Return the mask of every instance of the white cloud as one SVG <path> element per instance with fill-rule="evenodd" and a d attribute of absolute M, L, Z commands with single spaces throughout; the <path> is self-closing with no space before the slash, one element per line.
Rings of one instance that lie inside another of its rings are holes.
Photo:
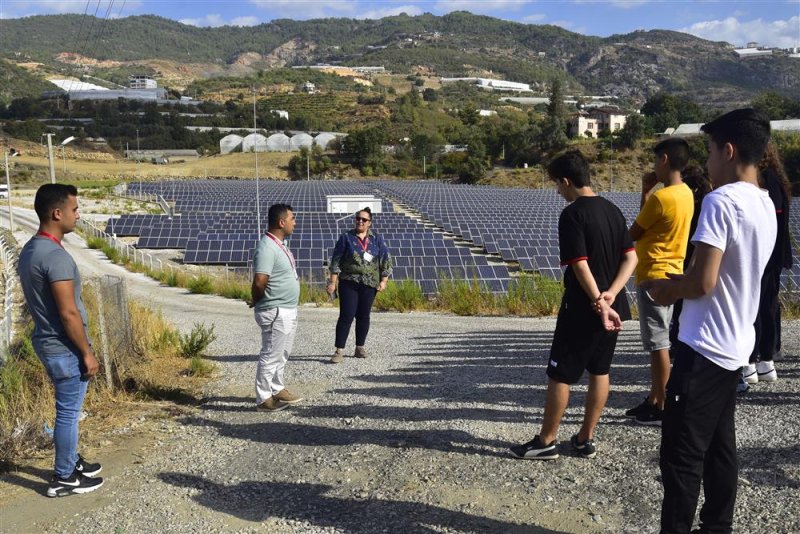
<path fill-rule="evenodd" d="M 178 22 L 188 25 L 205 27 L 206 26 L 215 27 L 222 26 L 225 24 L 220 14 L 209 14 L 204 17 L 200 18 L 187 18 L 179 19 Z"/>
<path fill-rule="evenodd" d="M 261 23 L 261 22 L 257 17 L 253 16 L 242 16 L 240 17 L 236 17 L 231 20 L 230 25 L 235 26 L 243 26 L 241 27 L 250 26 L 255 26 Z"/>
<path fill-rule="evenodd" d="M 543 21 L 548 17 L 544 14 L 534 14 L 528 15 L 522 18 L 520 22 L 529 23 L 537 23 Z"/>
<path fill-rule="evenodd" d="M 649 3 L 650 3 L 650 0 L 611 0 L 610 4 L 617 7 L 625 9 L 636 7 Z"/>
<path fill-rule="evenodd" d="M 518 10 L 532 3 L 534 0 L 438 0 L 435 5 L 435 10 L 447 13 L 454 11 L 467 11 L 475 13 L 493 14 L 495 17 L 498 10 Z"/>
<path fill-rule="evenodd" d="M 410 16 L 415 16 L 420 15 L 425 12 L 420 7 L 413 5 L 405 5 L 396 7 L 377 9 L 368 11 L 355 16 L 355 18 L 364 19 L 380 19 L 386 17 L 399 15 L 404 13 Z"/>
<path fill-rule="evenodd" d="M 201 27 L 239 26 L 251 26 L 258 25 L 260 22 L 258 18 L 253 16 L 237 17 L 234 18 L 229 21 L 225 21 L 220 14 L 209 14 L 204 17 L 198 18 L 188 18 L 180 19 L 179 22 L 183 24 Z"/>
<path fill-rule="evenodd" d="M 800 16 L 794 16 L 787 20 L 765 21 L 759 18 L 751 21 L 741 21 L 734 17 L 729 17 L 723 20 L 715 20 L 699 22 L 680 30 L 680 31 L 713 41 L 725 41 L 737 46 L 744 46 L 747 42 L 755 41 L 764 46 L 786 48 L 800 46 Z"/>
<path fill-rule="evenodd" d="M 349 2 L 333 0 L 328 1 L 324 0 L 249 0 L 249 2 L 264 11 L 268 19 L 287 18 L 302 20 L 317 18 L 351 16 L 355 13 L 357 6 L 355 2 Z"/>

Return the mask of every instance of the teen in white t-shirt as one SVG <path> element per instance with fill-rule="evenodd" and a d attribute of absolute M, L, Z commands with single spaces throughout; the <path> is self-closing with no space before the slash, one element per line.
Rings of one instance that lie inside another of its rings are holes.
<path fill-rule="evenodd" d="M 769 258 L 777 230 L 773 214 L 774 208 L 767 191 L 747 182 L 737 182 L 722 186 L 705 197 L 697 227 L 692 242 L 696 245 L 701 243 L 722 251 L 718 282 L 708 295 L 685 301 L 680 320 L 681 325 L 678 339 L 724 369 L 736 370 L 747 364 L 755 341 L 754 323 L 757 312 L 760 293 L 760 277 Z"/>
<path fill-rule="evenodd" d="M 702 130 L 710 136 L 707 168 L 715 190 L 704 199 L 696 232 L 692 238 L 695 248 L 686 276 L 646 282 L 645 286 L 656 303 L 667 305 L 684 298 L 677 344 L 672 352 L 674 363 L 667 386 L 660 452 L 660 464 L 664 494 L 661 515 L 661 534 L 691 532 L 702 480 L 705 498 L 700 514 L 700 532 L 732 533 L 738 476 L 735 423 L 736 389 L 740 367 L 747 364 L 755 339 L 753 323 L 757 313 L 760 293 L 760 280 L 774 245 L 777 231 L 774 211 L 766 191 L 758 189 L 758 165 L 771 135 L 768 117 L 751 109 L 738 109 L 702 126 Z"/>

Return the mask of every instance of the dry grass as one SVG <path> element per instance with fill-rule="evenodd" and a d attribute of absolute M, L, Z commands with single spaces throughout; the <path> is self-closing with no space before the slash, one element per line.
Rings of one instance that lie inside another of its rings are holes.
<path fill-rule="evenodd" d="M 138 417 L 142 414 L 141 400 L 167 400 L 183 404 L 196 404 L 214 371 L 213 365 L 206 361 L 194 362 L 177 354 L 181 339 L 177 331 L 159 314 L 142 305 L 130 303 L 129 313 L 135 357 L 120 361 L 115 373 L 114 387 L 106 388 L 103 368 L 90 385 L 83 408 L 92 415 L 81 424 L 82 432 L 92 436 L 92 443 L 98 442 L 104 434 L 128 424 L 133 417 Z M 30 324 L 18 337 L 8 362 L 0 371 L 0 470 L 10 469 L 20 459 L 29 457 L 50 446 L 50 441 L 43 429 L 46 423 L 51 429 L 54 423 L 54 395 L 50 381 L 43 367 L 34 353 L 30 341 L 32 330 Z M 96 312 L 91 305 L 91 298 L 87 298 L 86 303 L 92 330 Z"/>
<path fill-rule="evenodd" d="M 128 180 L 150 180 L 170 178 L 201 178 L 210 177 L 255 178 L 255 153 L 233 153 L 202 158 L 192 161 L 155 165 L 143 162 L 138 165 L 132 161 L 121 159 L 102 161 L 66 159 L 66 173 L 61 161 L 56 166 L 56 177 L 58 181 L 76 183 L 87 180 L 123 179 Z M 288 163 L 292 153 L 258 153 L 259 178 L 289 179 Z M 44 179 L 48 174 L 48 163 L 45 156 L 24 153 L 16 160 L 15 164 L 27 166 L 32 172 L 34 180 Z"/>

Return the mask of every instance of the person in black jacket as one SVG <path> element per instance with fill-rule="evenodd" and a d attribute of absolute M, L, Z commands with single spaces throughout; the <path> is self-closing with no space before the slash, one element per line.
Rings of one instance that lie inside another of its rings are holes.
<path fill-rule="evenodd" d="M 772 382 L 778 379 L 773 360 L 781 349 L 781 316 L 779 294 L 781 269 L 791 269 L 793 263 L 789 227 L 789 212 L 791 197 L 791 187 L 775 144 L 772 140 L 768 145 L 766 152 L 759 165 L 759 185 L 768 191 L 769 195 L 775 206 L 778 231 L 775 245 L 761 281 L 761 291 L 758 315 L 755 322 L 756 342 L 748 365 L 743 370 L 743 379 L 748 384 L 755 384 L 759 382 Z"/>

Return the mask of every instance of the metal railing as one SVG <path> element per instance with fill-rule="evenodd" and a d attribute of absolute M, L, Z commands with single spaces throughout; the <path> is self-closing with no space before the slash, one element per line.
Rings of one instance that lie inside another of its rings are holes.
<path fill-rule="evenodd" d="M 116 237 L 105 232 L 84 219 L 78 220 L 78 227 L 81 231 L 90 236 L 103 239 L 120 254 L 136 263 L 149 267 L 151 271 L 168 269 L 175 272 L 176 268 L 168 262 L 166 263 L 150 254 L 144 252 L 129 244 L 125 243 Z"/>

